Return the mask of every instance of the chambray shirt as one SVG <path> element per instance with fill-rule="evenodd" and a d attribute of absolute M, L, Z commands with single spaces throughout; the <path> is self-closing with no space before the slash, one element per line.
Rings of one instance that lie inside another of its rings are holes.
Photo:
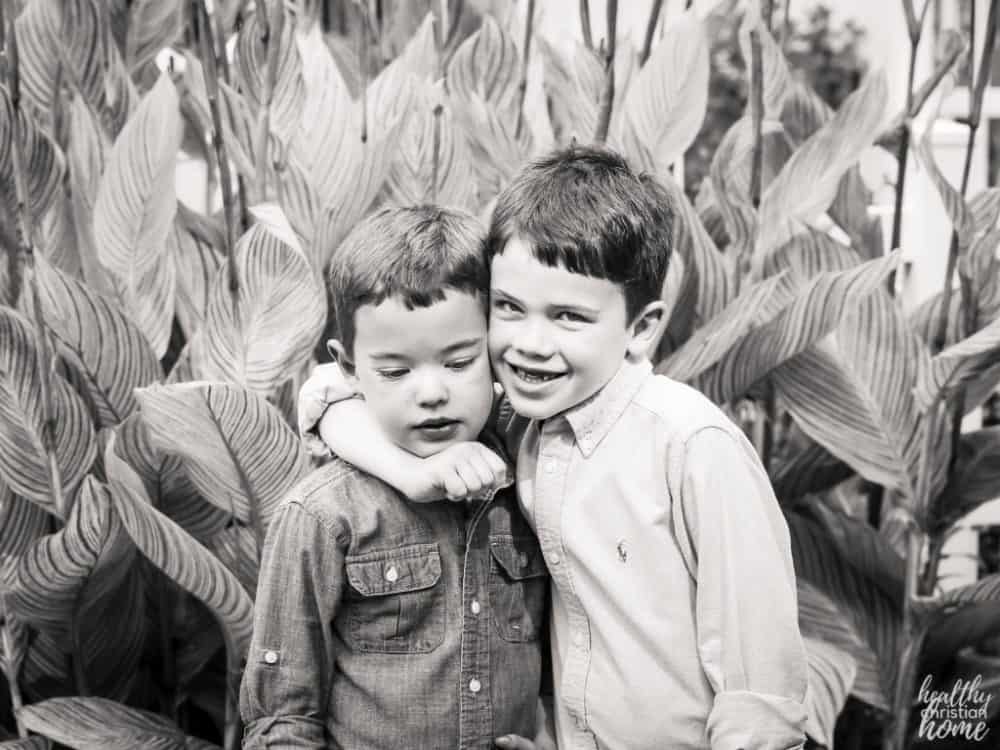
<path fill-rule="evenodd" d="M 543 424 L 529 423 L 521 441 L 517 465 L 517 487 L 522 509 L 538 536 L 552 580 L 551 635 L 558 743 L 561 750 L 774 750 L 798 747 L 804 742 L 807 666 L 797 622 L 796 592 L 788 530 L 764 470 L 743 434 L 718 408 L 696 390 L 651 372 L 650 363 L 624 364 L 612 381 L 590 400 Z"/>
<path fill-rule="evenodd" d="M 512 732 L 531 737 L 535 734 L 548 580 L 537 540 L 519 511 L 512 487 L 479 502 L 412 504 L 380 481 L 336 459 L 300 482 L 273 518 L 266 538 L 255 607 L 255 628 L 240 693 L 245 748 L 334 748 L 350 750 L 493 748 L 493 737 Z"/>

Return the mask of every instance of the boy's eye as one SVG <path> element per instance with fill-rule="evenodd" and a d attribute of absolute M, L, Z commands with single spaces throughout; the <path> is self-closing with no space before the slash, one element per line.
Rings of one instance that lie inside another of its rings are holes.
<path fill-rule="evenodd" d="M 493 308 L 498 311 L 503 312 L 516 312 L 517 308 L 510 302 L 506 300 L 498 299 L 493 301 Z"/>
<path fill-rule="evenodd" d="M 469 357 L 449 362 L 445 365 L 450 369 L 458 371 L 466 369 L 475 361 L 476 357 Z"/>
<path fill-rule="evenodd" d="M 556 315 L 557 320 L 574 323 L 582 323 L 589 322 L 588 318 L 578 313 L 570 311 L 561 311 Z"/>
<path fill-rule="evenodd" d="M 379 376 L 387 380 L 398 380 L 407 374 L 408 370 L 404 368 L 387 368 L 383 369 L 377 370 Z"/>

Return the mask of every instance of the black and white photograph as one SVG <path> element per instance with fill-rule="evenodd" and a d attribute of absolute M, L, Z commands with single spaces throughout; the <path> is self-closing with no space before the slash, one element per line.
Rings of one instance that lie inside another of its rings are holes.
<path fill-rule="evenodd" d="M 995 750 L 1000 747 L 1000 8 L 1000 0 L 0 0 L 0 750 Z"/>

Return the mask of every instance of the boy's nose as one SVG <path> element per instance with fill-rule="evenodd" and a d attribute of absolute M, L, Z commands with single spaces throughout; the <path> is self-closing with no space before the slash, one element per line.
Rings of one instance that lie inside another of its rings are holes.
<path fill-rule="evenodd" d="M 536 358 L 549 358 L 553 353 L 553 348 L 550 339 L 545 330 L 544 325 L 538 322 L 525 322 L 519 330 L 514 342 L 514 347 L 520 354 Z"/>
<path fill-rule="evenodd" d="M 448 398 L 448 389 L 441 379 L 433 375 L 425 375 L 418 381 L 416 390 L 418 404 L 423 407 L 428 407 L 440 405 L 447 402 Z"/>

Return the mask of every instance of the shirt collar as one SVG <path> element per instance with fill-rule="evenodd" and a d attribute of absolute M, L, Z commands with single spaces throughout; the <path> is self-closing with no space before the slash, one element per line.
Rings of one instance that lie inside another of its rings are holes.
<path fill-rule="evenodd" d="M 648 359 L 644 358 L 636 363 L 626 359 L 611 380 L 593 396 L 564 413 L 565 418 L 572 430 L 583 455 L 589 457 L 621 416 L 645 380 L 652 370 L 652 364 Z"/>

